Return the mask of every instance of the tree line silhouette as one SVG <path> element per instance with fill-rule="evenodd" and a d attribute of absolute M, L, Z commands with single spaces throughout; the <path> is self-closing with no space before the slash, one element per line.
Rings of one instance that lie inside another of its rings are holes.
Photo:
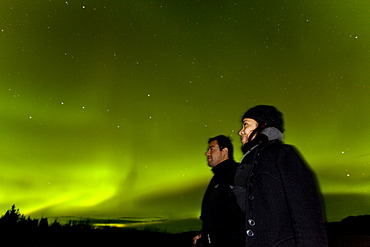
<path fill-rule="evenodd" d="M 59 247 L 63 246 L 76 247 L 87 246 L 96 247 L 119 246 L 141 246 L 160 245 L 164 247 L 171 247 L 175 246 L 180 247 L 192 247 L 192 238 L 196 233 L 190 232 L 176 234 L 172 234 L 147 230 L 124 229 L 113 227 L 96 228 L 87 220 L 71 220 L 64 224 L 54 220 L 50 225 L 47 218 L 33 219 L 29 216 L 27 217 L 20 213 L 19 209 L 13 204 L 0 219 L 0 247 Z"/>
<path fill-rule="evenodd" d="M 87 220 L 79 220 L 81 221 L 71 220 L 67 224 L 62 224 L 55 220 L 50 226 L 47 218 L 33 219 L 29 216 L 27 217 L 21 213 L 14 203 L 8 211 L 0 218 L 0 228 L 1 232 L 13 232 L 20 231 L 18 232 L 27 231 L 41 231 L 50 230 L 71 229 L 77 229 L 75 228 L 84 229 L 92 229 L 92 227 Z"/>
<path fill-rule="evenodd" d="M 47 218 L 35 219 L 26 216 L 20 213 L 19 209 L 13 204 L 0 219 L 0 247 L 52 247 L 69 246 L 73 247 L 90 246 L 95 247 L 118 246 L 143 246 L 160 245 L 163 247 L 192 247 L 192 238 L 197 232 L 192 231 L 175 234 L 146 230 L 124 229 L 112 227 L 96 228 L 87 220 L 71 220 L 63 224 L 55 220 L 50 225 Z M 339 222 L 328 223 L 327 227 L 329 247 L 370 247 L 370 215 L 362 215 L 360 216 L 350 216 Z"/>
<path fill-rule="evenodd" d="M 55 220 L 50 225 L 47 218 L 34 219 L 21 213 L 14 203 L 0 219 L 0 246 L 9 247 L 28 246 L 32 247 L 41 246 L 60 246 L 64 244 L 68 244 L 73 247 L 73 243 L 77 243 L 79 241 L 76 241 L 78 236 L 88 237 L 87 233 L 92 231 L 93 227 L 86 221 L 78 221 L 70 220 L 68 223 L 62 224 Z M 79 246 L 85 246 L 82 242 Z M 88 244 L 88 241 L 84 242 Z"/>

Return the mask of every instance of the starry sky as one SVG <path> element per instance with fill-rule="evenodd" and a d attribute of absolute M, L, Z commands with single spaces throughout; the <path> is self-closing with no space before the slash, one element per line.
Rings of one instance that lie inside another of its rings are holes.
<path fill-rule="evenodd" d="M 370 87 L 369 58 L 370 24 L 368 0 L 337 1 L 280 0 L 229 0 L 68 0 L 1 0 L 0 7 L 0 188 L 0 210 L 5 213 L 14 203 L 24 214 L 35 217 L 66 216 L 97 217 L 162 217 L 172 219 L 198 218 L 200 210 L 201 199 L 212 174 L 206 163 L 205 154 L 208 138 L 221 134 L 232 136 L 237 162 L 241 157 L 239 131 L 241 127 L 241 117 L 246 110 L 258 104 L 274 105 L 283 112 L 285 120 L 285 142 L 296 146 L 316 174 L 324 199 L 328 221 L 338 221 L 350 215 L 370 214 Z"/>

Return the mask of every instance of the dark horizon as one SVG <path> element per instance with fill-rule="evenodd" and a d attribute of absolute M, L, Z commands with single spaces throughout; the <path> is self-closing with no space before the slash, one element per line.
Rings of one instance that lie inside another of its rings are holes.
<path fill-rule="evenodd" d="M 20 246 L 25 247 L 41 246 L 54 247 L 65 246 L 65 245 L 78 247 L 83 246 L 94 246 L 99 247 L 113 244 L 118 245 L 127 246 L 127 244 L 135 244 L 135 246 L 145 246 L 158 242 L 163 242 L 160 246 L 173 246 L 175 243 L 177 247 L 192 247 L 192 237 L 199 232 L 190 230 L 178 233 L 172 232 L 162 232 L 156 227 L 141 229 L 120 228 L 107 226 L 95 228 L 90 222 L 83 219 L 79 221 L 71 221 L 65 225 L 60 224 L 55 221 L 51 224 L 48 224 L 48 219 L 44 219 L 37 220 L 24 217 L 14 205 L 0 219 L 0 238 L 2 238 L 1 245 L 16 247 Z M 327 232 L 329 243 L 329 247 L 339 247 L 346 246 L 357 247 L 368 246 L 370 243 L 370 229 L 367 227 L 370 223 L 370 215 L 349 217 L 339 223 L 334 224 L 332 223 L 327 224 Z M 120 220 L 119 223 L 123 221 L 127 223 L 127 220 Z"/>
<path fill-rule="evenodd" d="M 145 230 L 173 234 L 186 232 L 199 231 L 201 228 L 201 220 L 199 218 L 191 218 L 171 219 L 163 217 L 124 217 L 126 216 L 118 217 L 92 217 L 70 216 L 53 216 L 37 218 L 38 217 L 33 217 L 22 214 L 21 210 L 14 204 L 2 217 L 9 212 L 11 212 L 14 206 L 15 211 L 22 217 L 37 220 L 47 220 L 49 225 L 56 222 L 62 225 L 67 225 L 72 222 L 77 223 L 82 223 L 90 226 L 96 229 L 115 228 L 141 230 Z M 362 224 L 352 227 L 353 231 L 363 228 L 366 224 L 370 225 L 370 212 L 369 214 L 355 215 L 349 215 L 337 221 L 326 221 L 326 224 L 336 228 L 342 224 L 355 224 L 352 222 L 358 222 Z"/>

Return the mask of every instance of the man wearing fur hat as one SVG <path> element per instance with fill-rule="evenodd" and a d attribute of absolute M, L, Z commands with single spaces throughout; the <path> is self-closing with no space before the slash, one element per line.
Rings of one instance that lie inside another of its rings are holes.
<path fill-rule="evenodd" d="M 258 105 L 248 110 L 242 117 L 242 128 L 239 132 L 242 143 L 243 156 L 235 175 L 233 192 L 236 196 L 238 203 L 245 215 L 245 247 L 277 247 L 281 246 L 288 247 L 328 247 L 322 201 L 315 176 L 298 152 L 292 145 L 282 144 L 284 127 L 282 113 L 273 106 L 265 105 Z"/>

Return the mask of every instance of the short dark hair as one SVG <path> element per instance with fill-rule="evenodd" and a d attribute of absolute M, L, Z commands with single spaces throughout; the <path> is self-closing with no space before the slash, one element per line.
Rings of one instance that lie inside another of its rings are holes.
<path fill-rule="evenodd" d="M 228 155 L 229 159 L 233 160 L 234 159 L 233 152 L 233 146 L 231 138 L 224 135 L 219 135 L 208 139 L 208 144 L 212 143 L 211 142 L 216 140 L 219 146 L 220 150 L 227 148 L 228 150 Z"/>

